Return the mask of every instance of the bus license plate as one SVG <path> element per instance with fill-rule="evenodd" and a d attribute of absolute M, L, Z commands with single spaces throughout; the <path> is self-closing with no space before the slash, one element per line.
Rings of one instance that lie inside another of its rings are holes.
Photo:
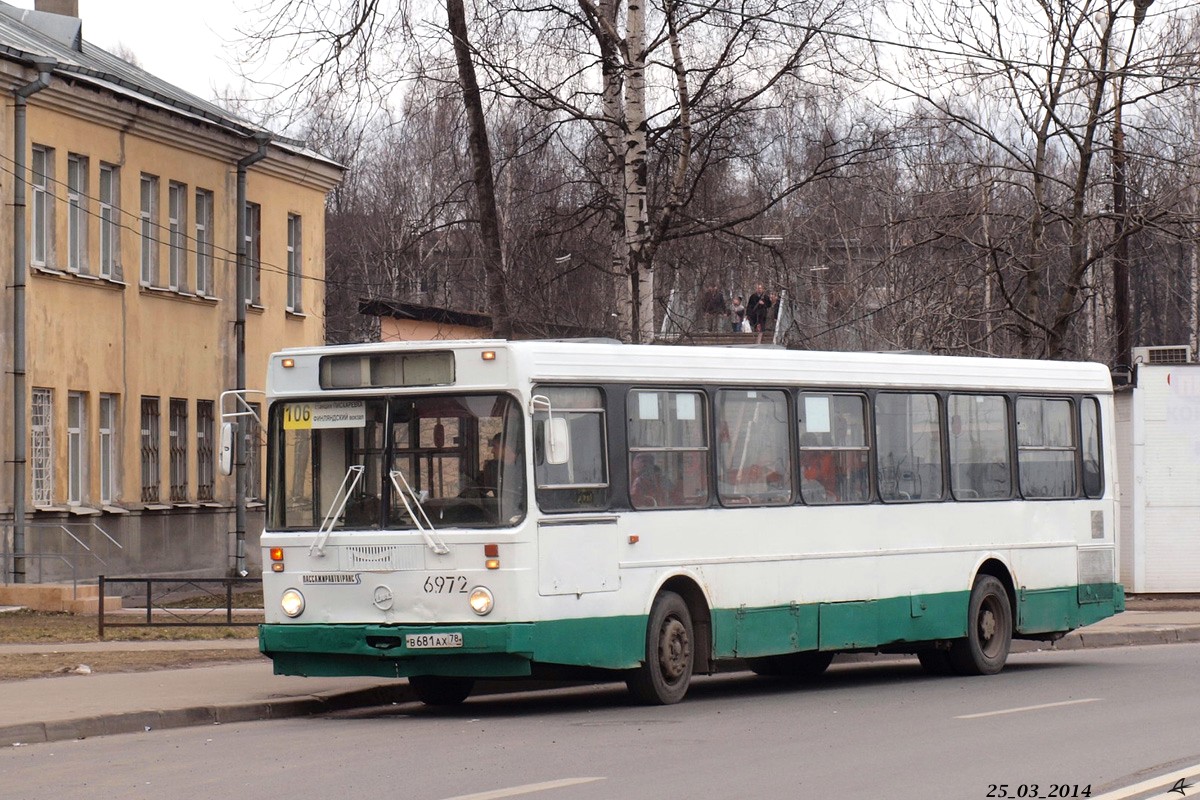
<path fill-rule="evenodd" d="M 462 633 L 444 633 L 442 634 L 410 634 L 405 636 L 405 646 L 410 649 L 459 648 L 463 647 Z"/>

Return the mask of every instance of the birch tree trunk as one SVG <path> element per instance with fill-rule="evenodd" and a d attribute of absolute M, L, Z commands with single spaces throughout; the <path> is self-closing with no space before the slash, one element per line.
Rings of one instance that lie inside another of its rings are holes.
<path fill-rule="evenodd" d="M 625 105 L 626 131 L 624 162 L 625 193 L 624 214 L 625 239 L 628 252 L 627 261 L 631 287 L 633 341 L 647 343 L 654 339 L 654 278 L 649 249 L 649 225 L 647 203 L 647 127 L 645 97 L 645 7 L 642 0 L 631 0 L 627 6 Z"/>

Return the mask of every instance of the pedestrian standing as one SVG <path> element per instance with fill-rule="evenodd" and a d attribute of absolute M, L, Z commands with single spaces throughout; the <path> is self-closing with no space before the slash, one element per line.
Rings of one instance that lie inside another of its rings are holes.
<path fill-rule="evenodd" d="M 743 301 L 743 296 L 737 296 L 732 305 L 729 320 L 732 332 L 739 333 L 743 331 L 743 323 L 746 318 L 746 307 Z"/>
<path fill-rule="evenodd" d="M 771 297 L 766 291 L 763 284 L 759 283 L 756 287 L 756 291 L 750 296 L 747 306 L 747 315 L 753 330 L 757 335 L 757 343 L 762 343 L 762 334 L 767 323 L 772 303 Z"/>

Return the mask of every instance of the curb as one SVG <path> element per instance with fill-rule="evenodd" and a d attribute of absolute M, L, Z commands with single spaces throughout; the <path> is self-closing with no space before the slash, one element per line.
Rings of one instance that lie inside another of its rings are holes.
<path fill-rule="evenodd" d="M 356 690 L 295 697 L 270 701 L 103 715 L 48 722 L 32 722 L 0 727 L 0 746 L 19 746 L 167 729 L 302 717 L 367 707 L 411 702 L 417 700 L 407 682 Z M 1130 646 L 1175 644 L 1200 642 L 1200 625 L 1177 628 L 1158 628 L 1132 632 L 1075 632 L 1053 643 L 1024 640 L 1014 640 L 1011 652 L 1063 651 Z M 477 694 L 496 694 L 572 684 L 534 680 L 518 683 L 482 686 Z"/>
<path fill-rule="evenodd" d="M 371 706 L 408 702 L 416 699 L 405 682 L 392 686 L 379 686 L 360 690 L 290 698 L 264 702 L 123 713 L 49 722 L 36 722 L 0 727 L 0 746 L 17 746 L 166 729 L 301 717 Z"/>

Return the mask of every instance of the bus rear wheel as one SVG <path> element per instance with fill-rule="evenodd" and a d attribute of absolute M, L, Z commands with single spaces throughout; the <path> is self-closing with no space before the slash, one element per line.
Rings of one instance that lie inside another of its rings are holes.
<path fill-rule="evenodd" d="M 448 706 L 461 704 L 470 694 L 474 685 L 474 678 L 423 675 L 409 677 L 409 683 L 417 698 L 424 704 L 432 706 Z"/>
<path fill-rule="evenodd" d="M 1004 667 L 1011 646 L 1013 623 L 1010 600 L 1004 586 L 998 579 L 990 575 L 981 575 L 976 580 L 970 595 L 967 636 L 952 643 L 949 652 L 950 660 L 955 672 L 961 675 L 987 675 L 999 673 Z"/>
<path fill-rule="evenodd" d="M 761 676 L 774 677 L 783 677 L 804 680 L 815 679 L 824 673 L 834 658 L 833 652 L 802 652 L 749 659 L 748 663 L 752 671 Z"/>
<path fill-rule="evenodd" d="M 673 592 L 661 592 L 653 603 L 647 628 L 645 661 L 627 679 L 627 686 L 637 701 L 649 705 L 662 705 L 678 703 L 687 693 L 694 666 L 694 636 L 690 611 L 681 596 Z"/>

